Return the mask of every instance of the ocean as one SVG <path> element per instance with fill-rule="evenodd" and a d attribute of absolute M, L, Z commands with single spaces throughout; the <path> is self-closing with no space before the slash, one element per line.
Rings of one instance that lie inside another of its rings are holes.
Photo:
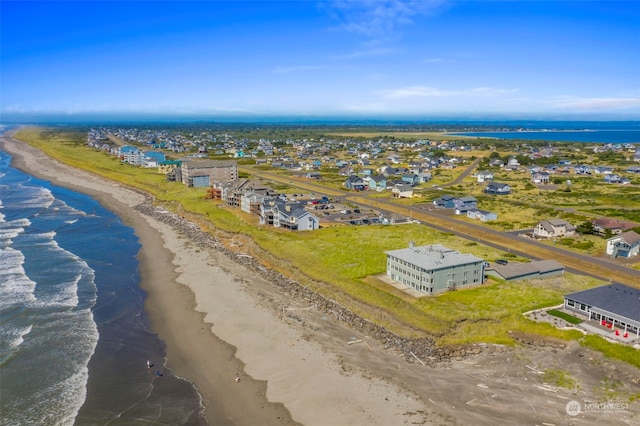
<path fill-rule="evenodd" d="M 458 135 L 514 140 L 523 140 L 557 142 L 606 143 L 616 144 L 627 143 L 640 143 L 640 123 L 636 122 L 555 122 L 542 121 L 538 122 L 522 122 L 510 123 L 500 130 L 496 131 L 452 132 L 451 135 Z M 492 125 L 497 123 L 482 123 Z"/>
<path fill-rule="evenodd" d="M 165 345 L 158 335 L 151 332 L 143 307 L 145 293 L 140 289 L 137 256 L 140 246 L 133 229 L 124 225 L 119 218 L 89 197 L 35 178 L 11 167 L 9 154 L 0 152 L 0 424 L 19 425 L 130 424 L 206 424 L 201 398 L 193 384 L 175 376 L 165 365 Z M 147 368 L 147 359 L 154 365 Z"/>

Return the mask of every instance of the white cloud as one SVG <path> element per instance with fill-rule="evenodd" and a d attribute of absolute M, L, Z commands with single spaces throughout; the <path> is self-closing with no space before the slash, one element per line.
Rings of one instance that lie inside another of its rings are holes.
<path fill-rule="evenodd" d="M 431 58 L 429 59 L 423 59 L 421 62 L 424 64 L 435 64 L 443 62 L 451 62 L 443 58 Z"/>
<path fill-rule="evenodd" d="M 346 54 L 334 56 L 330 58 L 336 60 L 352 59 L 361 57 L 376 56 L 380 56 L 389 54 L 393 53 L 393 49 L 387 48 L 374 48 L 372 49 L 362 50 L 356 51 Z"/>
<path fill-rule="evenodd" d="M 348 31 L 370 36 L 382 35 L 392 33 L 398 26 L 412 23 L 415 17 L 422 15 L 430 15 L 447 4 L 447 0 L 339 0 L 327 4 L 328 8 L 333 17 L 341 22 L 341 27 Z"/>
<path fill-rule="evenodd" d="M 280 74 L 296 72 L 303 71 L 312 70 L 316 70 L 320 68 L 319 66 L 312 66 L 302 65 L 300 66 L 278 67 L 276 67 L 271 71 L 275 74 Z"/>
<path fill-rule="evenodd" d="M 435 97 L 458 96 L 467 96 L 471 95 L 476 96 L 491 96 L 500 94 L 513 93 L 517 92 L 517 89 L 499 89 L 488 87 L 483 87 L 461 90 L 442 90 L 437 88 L 426 86 L 412 86 L 402 88 L 387 90 L 379 92 L 380 95 L 386 98 L 398 98 L 421 97 Z"/>
<path fill-rule="evenodd" d="M 552 99 L 547 102 L 549 104 L 554 108 L 558 109 L 577 110 L 585 111 L 596 110 L 604 110 L 630 108 L 640 106 L 640 98 L 584 98 L 567 96 Z"/>

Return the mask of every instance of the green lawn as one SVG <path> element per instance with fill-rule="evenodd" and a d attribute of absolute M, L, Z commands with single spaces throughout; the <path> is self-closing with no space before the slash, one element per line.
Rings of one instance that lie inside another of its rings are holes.
<path fill-rule="evenodd" d="M 547 311 L 548 314 L 562 319 L 572 324 L 579 324 L 583 321 L 582 320 L 574 316 L 568 314 L 564 312 L 553 309 Z"/>

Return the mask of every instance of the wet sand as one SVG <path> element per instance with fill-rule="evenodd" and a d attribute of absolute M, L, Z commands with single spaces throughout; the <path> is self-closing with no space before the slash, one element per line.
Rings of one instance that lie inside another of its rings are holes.
<path fill-rule="evenodd" d="M 134 228 L 142 246 L 139 256 L 142 288 L 149 294 L 144 305 L 153 329 L 167 345 L 167 365 L 176 375 L 194 383 L 202 396 L 209 424 L 249 425 L 304 424 L 313 425 L 366 423 L 383 425 L 396 424 L 403 411 L 421 409 L 422 404 L 385 381 L 368 379 L 358 375 L 346 374 L 338 356 L 325 352 L 325 346 L 304 336 L 304 331 L 279 318 L 273 297 L 280 297 L 270 284 L 216 250 L 202 250 L 170 226 L 138 212 L 132 208 L 146 200 L 144 195 L 80 170 L 71 168 L 48 157 L 40 151 L 10 137 L 4 137 L 1 143 L 4 150 L 12 155 L 14 166 L 37 177 L 91 196 L 120 217 L 125 224 Z M 341 329 L 342 337 L 332 344 L 345 345 L 349 330 Z"/>

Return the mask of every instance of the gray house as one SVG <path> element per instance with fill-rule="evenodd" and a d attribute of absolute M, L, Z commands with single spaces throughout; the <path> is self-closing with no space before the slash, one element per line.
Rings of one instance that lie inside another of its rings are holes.
<path fill-rule="evenodd" d="M 472 209 L 467 211 L 467 217 L 473 219 L 477 219 L 483 222 L 495 220 L 497 220 L 497 213 L 484 210 L 475 209 Z"/>
<path fill-rule="evenodd" d="M 600 321 L 601 325 L 613 329 L 623 329 L 622 338 L 630 338 L 624 333 L 634 333 L 636 338 L 640 337 L 640 290 L 620 284 L 612 284 L 564 295 L 564 308 L 576 312 L 585 316 L 590 320 Z"/>
<path fill-rule="evenodd" d="M 477 209 L 477 199 L 472 196 L 465 196 L 463 197 L 459 197 L 454 199 L 455 213 L 459 215 L 462 214 L 466 214 L 467 211 Z"/>
<path fill-rule="evenodd" d="M 283 201 L 273 200 L 266 200 L 261 204 L 260 217 L 260 224 L 283 228 L 296 231 L 315 230 L 319 228 L 319 218 L 305 210 L 302 204 L 298 203 L 287 203 Z"/>
<path fill-rule="evenodd" d="M 441 208 L 454 208 L 455 206 L 455 197 L 451 195 L 444 195 L 434 200 L 433 203 L 436 207 Z"/>
<path fill-rule="evenodd" d="M 359 177 L 355 175 L 351 175 L 344 181 L 344 186 L 350 190 L 361 191 L 365 190 L 366 188 L 364 181 Z"/>
<path fill-rule="evenodd" d="M 386 275 L 395 281 L 405 285 L 423 294 L 432 294 L 483 283 L 484 279 L 484 260 L 473 255 L 461 253 L 438 244 L 415 247 L 411 242 L 409 248 L 384 252 L 387 256 L 387 266 Z"/>
<path fill-rule="evenodd" d="M 484 192 L 488 194 L 495 195 L 506 195 L 511 193 L 511 189 L 509 185 L 505 183 L 491 182 L 485 187 Z"/>

